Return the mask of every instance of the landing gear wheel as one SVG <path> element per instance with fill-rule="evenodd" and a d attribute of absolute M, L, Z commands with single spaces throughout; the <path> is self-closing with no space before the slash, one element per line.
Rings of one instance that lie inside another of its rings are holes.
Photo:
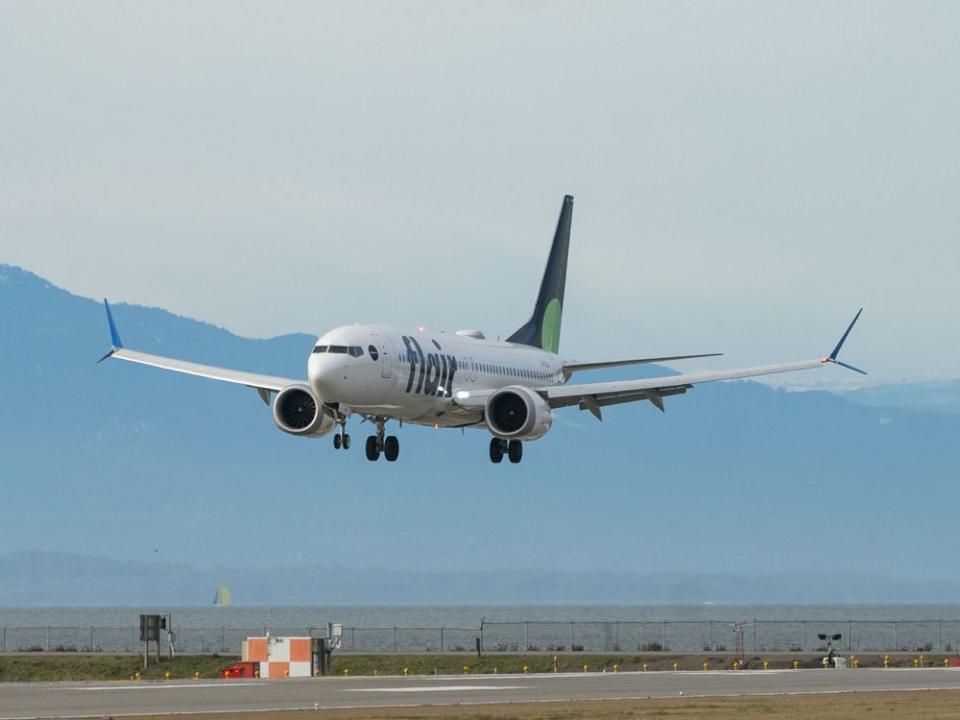
<path fill-rule="evenodd" d="M 510 462 L 515 464 L 521 461 L 523 453 L 523 446 L 521 441 L 517 440 L 510 440 L 508 447 L 508 453 Z"/>
<path fill-rule="evenodd" d="M 340 449 L 342 446 L 342 437 L 340 433 L 334 434 L 333 443 L 335 449 Z"/>
<path fill-rule="evenodd" d="M 351 443 L 351 438 L 349 434 L 344 434 L 342 440 L 342 445 L 343 449 L 349 450 Z"/>
<path fill-rule="evenodd" d="M 367 459 L 371 461 L 375 461 L 379 459 L 380 451 L 376 436 L 369 436 L 366 441 L 365 450 Z"/>
<path fill-rule="evenodd" d="M 496 464 L 502 461 L 504 452 L 503 441 L 498 438 L 491 438 L 489 452 L 491 461 Z"/>
<path fill-rule="evenodd" d="M 383 450 L 385 458 L 389 462 L 395 462 L 399 455 L 400 448 L 398 438 L 395 436 L 389 436 L 385 438 Z"/>

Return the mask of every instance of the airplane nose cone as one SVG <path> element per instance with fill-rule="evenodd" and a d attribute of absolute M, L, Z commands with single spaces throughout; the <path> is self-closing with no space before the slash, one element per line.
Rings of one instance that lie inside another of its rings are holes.
<path fill-rule="evenodd" d="M 333 356 L 326 354 L 315 354 L 310 357 L 308 365 L 308 377 L 312 388 L 320 399 L 326 401 L 338 401 L 337 397 L 342 373 L 341 363 L 336 361 Z"/>

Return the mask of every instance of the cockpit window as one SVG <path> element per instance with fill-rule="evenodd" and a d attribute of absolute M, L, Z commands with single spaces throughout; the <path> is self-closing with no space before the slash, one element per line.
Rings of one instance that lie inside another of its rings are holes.
<path fill-rule="evenodd" d="M 348 354 L 353 357 L 358 358 L 362 356 L 364 351 L 361 346 L 323 345 L 316 345 L 313 350 L 313 354 L 323 353 Z"/>
<path fill-rule="evenodd" d="M 376 347 L 371 344 L 368 348 L 368 352 L 372 360 L 374 361 L 378 360 L 379 353 Z"/>

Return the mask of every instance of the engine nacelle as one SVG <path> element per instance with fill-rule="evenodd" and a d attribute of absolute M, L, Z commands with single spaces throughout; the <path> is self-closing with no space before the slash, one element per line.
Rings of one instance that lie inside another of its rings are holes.
<path fill-rule="evenodd" d="M 506 439 L 533 440 L 542 437 L 552 426 L 552 410 L 544 399 L 537 393 L 523 386 L 508 386 L 493 393 L 487 400 L 485 416 L 488 427 L 494 436 Z"/>
<path fill-rule="evenodd" d="M 313 437 L 320 437 L 330 432 L 336 424 L 334 418 L 323 406 L 316 397 L 310 387 L 304 384 L 296 384 L 285 387 L 278 393 L 273 405 L 273 418 L 278 428 L 284 432 L 298 436 Z"/>

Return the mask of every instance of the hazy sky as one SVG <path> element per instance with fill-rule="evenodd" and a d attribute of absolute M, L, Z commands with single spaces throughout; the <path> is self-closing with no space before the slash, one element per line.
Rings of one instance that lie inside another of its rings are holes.
<path fill-rule="evenodd" d="M 381 321 L 509 333 L 529 315 L 563 193 L 576 195 L 562 352 L 582 358 L 726 350 L 718 366 L 803 358 L 828 352 L 858 306 L 867 308 L 845 356 L 880 379 L 960 377 L 958 274 L 960 270 L 960 4 L 952 2 L 666 2 L 617 3 L 307 2 L 1 3 L 0 21 L 0 261 L 22 265 L 79 294 L 164 307 L 251 336 L 320 331 L 351 321 Z M 842 382 L 854 376 L 834 369 L 812 374 L 811 381 Z"/>

